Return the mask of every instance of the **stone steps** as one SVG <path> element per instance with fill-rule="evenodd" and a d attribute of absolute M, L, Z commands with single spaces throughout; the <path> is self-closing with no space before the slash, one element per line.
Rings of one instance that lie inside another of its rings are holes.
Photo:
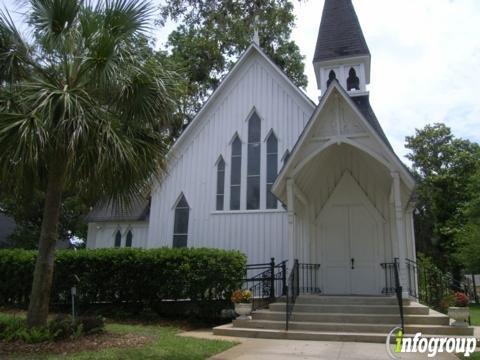
<path fill-rule="evenodd" d="M 346 323 L 381 323 L 395 325 L 399 324 L 400 320 L 399 315 L 381 314 L 359 314 L 337 313 L 308 313 L 294 312 L 291 317 L 291 321 L 331 322 Z M 448 316 L 442 314 L 416 315 L 411 315 L 409 314 L 404 317 L 406 324 L 421 324 L 444 325 L 449 325 L 449 320 Z M 268 310 L 258 310 L 251 315 L 254 320 L 268 320 L 285 321 L 285 312 L 276 312 Z"/>
<path fill-rule="evenodd" d="M 365 296 L 329 296 L 307 295 L 301 295 L 296 299 L 296 304 L 314 304 L 320 305 L 324 304 L 347 305 L 387 305 L 398 306 L 398 300 L 394 297 L 387 297 Z M 404 299 L 403 302 L 404 305 L 410 305 L 410 299 Z M 285 302 L 285 298 L 280 300 L 277 302 Z"/>
<path fill-rule="evenodd" d="M 351 332 L 339 332 L 341 331 L 329 332 L 305 331 L 291 330 L 287 331 L 283 330 L 259 329 L 243 328 L 235 328 L 232 323 L 214 328 L 213 333 L 217 335 L 243 337 L 252 338 L 275 339 L 300 340 L 315 341 L 331 341 L 354 342 L 381 343 L 385 343 L 387 334 L 379 333 L 371 333 L 363 332 L 359 333 Z M 406 336 L 415 335 L 406 333 Z M 432 337 L 427 335 L 426 335 L 426 337 Z M 394 339 L 392 336 L 392 343 Z"/>
<path fill-rule="evenodd" d="M 285 312 L 286 306 L 285 299 L 279 299 L 279 302 L 270 304 L 269 308 L 253 312 L 251 320 L 235 320 L 230 324 L 214 328 L 214 334 L 223 335 L 277 339 L 319 340 L 328 341 L 377 342 L 385 342 L 387 334 L 400 323 L 398 304 L 396 297 L 364 296 L 334 296 L 302 295 L 297 298 L 289 323 L 289 331 L 285 331 Z M 420 332 L 426 336 L 473 336 L 473 328 L 465 328 L 451 327 L 449 318 L 445 315 L 434 311 L 425 306 L 409 300 L 404 300 L 405 328 L 407 335 Z"/>
<path fill-rule="evenodd" d="M 289 321 L 289 330 L 294 330 L 312 332 L 321 332 L 370 333 L 379 333 L 386 334 L 390 332 L 395 325 L 378 323 L 327 323 L 299 321 Z M 405 332 L 413 334 L 420 332 L 427 335 L 447 335 L 464 336 L 473 335 L 472 328 L 460 328 L 441 325 L 405 325 Z M 234 320 L 233 325 L 239 328 L 247 328 L 281 330 L 285 329 L 285 321 L 257 320 Z"/>
<path fill-rule="evenodd" d="M 398 305 L 370 305 L 362 304 L 364 305 L 344 304 L 313 304 L 295 303 L 295 312 L 318 313 L 338 313 L 361 314 L 398 314 L 399 312 Z M 404 307 L 404 314 L 428 315 L 429 311 L 428 307 L 419 304 L 411 305 Z M 269 306 L 269 310 L 280 312 L 285 311 L 286 303 L 274 303 Z"/>

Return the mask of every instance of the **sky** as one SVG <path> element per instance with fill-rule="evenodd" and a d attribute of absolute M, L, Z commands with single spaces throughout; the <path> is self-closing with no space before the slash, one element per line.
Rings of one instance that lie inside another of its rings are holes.
<path fill-rule="evenodd" d="M 372 106 L 393 147 L 402 158 L 408 152 L 404 147 L 405 137 L 414 134 L 416 128 L 437 122 L 445 122 L 456 136 L 480 142 L 480 0 L 353 0 L 372 58 L 371 82 L 369 88 Z M 296 27 L 291 34 L 305 58 L 305 69 L 309 82 L 306 92 L 312 100 L 317 101 L 319 94 L 316 84 L 312 61 L 324 0 L 295 0 Z M 175 25 L 171 23 L 164 28 L 156 28 L 152 30 L 160 48 Z M 3 4 L 14 13 L 14 20 L 19 21 L 15 11 L 19 11 L 18 0 L 3 0 Z"/>

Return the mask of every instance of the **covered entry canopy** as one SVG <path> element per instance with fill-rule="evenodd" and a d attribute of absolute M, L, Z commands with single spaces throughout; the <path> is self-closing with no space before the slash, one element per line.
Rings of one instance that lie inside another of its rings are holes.
<path fill-rule="evenodd" d="M 368 103 L 368 96 L 350 97 L 337 82 L 333 81 L 315 111 L 272 188 L 273 193 L 287 206 L 289 217 L 289 246 L 290 262 L 298 258 L 301 262 L 321 264 L 320 289 L 326 294 L 380 294 L 383 288 L 381 263 L 390 262 L 399 257 L 401 278 L 406 282 L 405 260 L 415 258 L 412 212 L 414 207 L 411 199 L 415 183 L 412 176 L 393 151 Z"/>

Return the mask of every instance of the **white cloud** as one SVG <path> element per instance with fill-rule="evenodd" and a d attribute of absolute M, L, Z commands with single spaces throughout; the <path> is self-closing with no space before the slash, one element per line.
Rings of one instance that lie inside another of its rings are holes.
<path fill-rule="evenodd" d="M 427 123 L 444 122 L 451 127 L 455 135 L 480 142 L 480 0 L 425 0 L 405 1 L 383 0 L 354 0 L 354 4 L 372 55 L 372 70 L 371 83 L 369 87 L 372 105 L 384 129 L 398 154 L 402 156 L 407 152 L 403 146 L 405 136 L 413 134 L 415 128 L 423 127 Z M 293 37 L 306 57 L 306 70 L 309 80 L 308 95 L 314 99 L 319 96 L 311 63 L 323 7 L 323 1 L 310 0 L 306 2 L 296 3 L 297 27 L 293 32 Z"/>
<path fill-rule="evenodd" d="M 415 129 L 434 122 L 444 122 L 452 128 L 455 135 L 480 142 L 480 0 L 353 0 L 361 24 L 372 55 L 372 72 L 370 90 L 372 105 L 384 129 L 398 154 L 402 156 L 407 152 L 403 146 L 405 136 L 413 134 Z M 312 99 L 317 99 L 319 95 L 311 62 L 313 56 L 324 0 L 294 1 L 297 25 L 292 34 L 306 58 L 306 71 L 309 81 L 307 92 Z M 169 32 L 176 26 L 169 22 L 165 28 L 154 30 L 159 46 L 166 40 Z M 14 0 L 3 0 L 3 4 L 11 11 L 20 12 L 24 9 Z M 13 18 L 19 20 L 18 13 Z"/>

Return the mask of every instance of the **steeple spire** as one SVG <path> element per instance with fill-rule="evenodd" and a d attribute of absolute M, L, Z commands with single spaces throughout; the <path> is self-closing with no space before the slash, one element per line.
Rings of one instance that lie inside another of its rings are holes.
<path fill-rule="evenodd" d="M 369 82 L 370 78 L 370 52 L 366 42 L 357 16 L 351 0 L 325 0 L 316 46 L 313 62 L 317 79 L 318 87 L 323 93 L 326 89 L 331 81 L 332 77 L 337 79 L 343 87 L 353 95 L 362 93 L 366 94 L 366 86 Z"/>

